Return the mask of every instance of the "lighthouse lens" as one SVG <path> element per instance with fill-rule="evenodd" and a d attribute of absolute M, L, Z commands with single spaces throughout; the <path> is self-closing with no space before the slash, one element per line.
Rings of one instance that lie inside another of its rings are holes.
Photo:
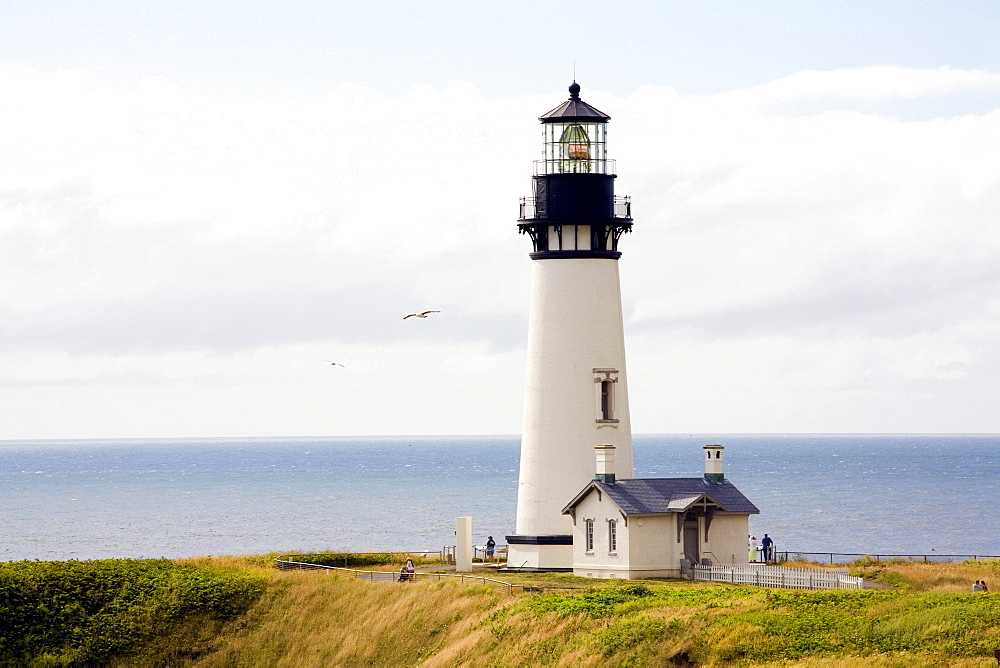
<path fill-rule="evenodd" d="M 580 125 L 576 124 L 566 127 L 559 142 L 564 146 L 566 157 L 572 160 L 590 160 L 590 141 L 586 129 Z"/>

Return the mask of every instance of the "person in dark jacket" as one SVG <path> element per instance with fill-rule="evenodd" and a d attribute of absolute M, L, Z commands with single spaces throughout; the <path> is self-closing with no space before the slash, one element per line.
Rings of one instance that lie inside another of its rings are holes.
<path fill-rule="evenodd" d="M 771 562 L 773 559 L 773 540 L 765 533 L 761 543 L 763 550 L 763 560 L 766 562 Z"/>

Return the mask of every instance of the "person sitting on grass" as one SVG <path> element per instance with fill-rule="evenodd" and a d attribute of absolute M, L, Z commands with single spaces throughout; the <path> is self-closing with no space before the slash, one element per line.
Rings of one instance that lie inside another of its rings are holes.
<path fill-rule="evenodd" d="M 414 580 L 415 568 L 412 559 L 407 559 L 406 563 L 401 567 L 398 582 L 408 582 Z"/>

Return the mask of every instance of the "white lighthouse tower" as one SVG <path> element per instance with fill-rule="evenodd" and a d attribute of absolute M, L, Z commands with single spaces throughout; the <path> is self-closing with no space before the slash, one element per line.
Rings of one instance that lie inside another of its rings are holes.
<path fill-rule="evenodd" d="M 524 422 L 522 436 L 515 535 L 508 536 L 508 569 L 571 571 L 573 559 L 572 519 L 560 511 L 594 475 L 595 445 L 614 445 L 616 475 L 629 478 L 634 476 L 618 265 L 618 240 L 632 227 L 629 199 L 614 196 L 615 167 L 606 152 L 607 123 L 610 117 L 579 99 L 580 86 L 574 81 L 567 101 L 540 117 L 543 128 L 543 159 L 536 162 L 532 197 L 522 199 L 519 228 L 532 239 L 532 280 Z"/>

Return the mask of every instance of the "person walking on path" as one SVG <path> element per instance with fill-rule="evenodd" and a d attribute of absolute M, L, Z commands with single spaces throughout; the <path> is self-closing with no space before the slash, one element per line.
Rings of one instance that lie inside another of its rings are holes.
<path fill-rule="evenodd" d="M 487 561 L 491 563 L 495 561 L 494 556 L 496 543 L 492 536 L 488 536 L 488 539 L 486 543 L 486 553 Z"/>
<path fill-rule="evenodd" d="M 763 562 L 771 562 L 773 559 L 773 541 L 766 532 L 761 542 L 763 549 Z"/>

